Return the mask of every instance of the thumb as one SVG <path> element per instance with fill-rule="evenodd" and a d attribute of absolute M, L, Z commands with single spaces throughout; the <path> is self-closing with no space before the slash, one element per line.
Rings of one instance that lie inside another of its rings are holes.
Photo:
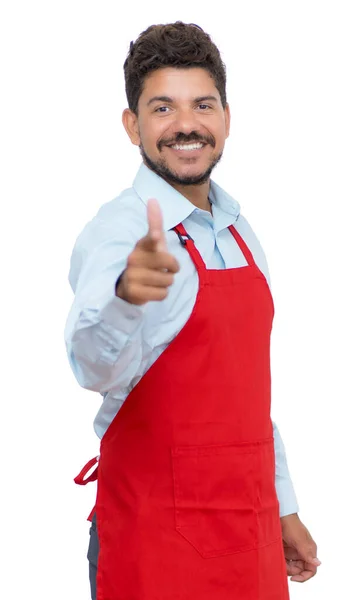
<path fill-rule="evenodd" d="M 321 565 L 321 561 L 316 557 L 309 556 L 306 560 L 306 562 L 307 562 L 314 565 L 315 566 L 319 566 Z"/>
<path fill-rule="evenodd" d="M 316 554 L 316 550 L 312 548 L 306 547 L 308 548 L 302 548 L 298 547 L 297 549 L 300 556 L 303 561 L 307 563 L 311 564 L 315 566 L 319 566 L 321 565 L 321 561 L 317 558 Z"/>
<path fill-rule="evenodd" d="M 147 216 L 149 228 L 148 234 L 151 240 L 156 243 L 156 251 L 167 251 L 166 239 L 163 227 L 163 221 L 161 209 L 159 204 L 156 199 L 153 198 L 148 200 L 147 207 Z"/>

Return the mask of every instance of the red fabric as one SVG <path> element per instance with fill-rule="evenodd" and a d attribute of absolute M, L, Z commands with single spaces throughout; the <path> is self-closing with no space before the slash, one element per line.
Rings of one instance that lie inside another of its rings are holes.
<path fill-rule="evenodd" d="M 224 270 L 207 270 L 192 240 L 187 240 L 185 245 L 198 271 L 199 290 L 193 312 L 184 327 L 130 393 L 102 439 L 98 473 L 98 488 L 95 508 L 100 546 L 97 580 L 97 600 L 289 600 L 278 504 L 275 487 L 275 465 L 273 431 L 270 415 L 270 337 L 274 310 L 270 291 L 265 278 L 255 264 L 250 251 L 232 225 L 230 230 L 247 259 L 248 267 Z M 178 225 L 177 232 L 186 236 L 184 226 Z"/>
<path fill-rule="evenodd" d="M 96 466 L 96 468 L 86 479 L 85 476 L 89 471 L 97 462 L 99 457 L 94 457 L 93 459 L 89 460 L 80 472 L 74 479 L 75 483 L 79 485 L 85 485 L 90 482 L 93 481 L 97 480 L 97 473 L 98 469 Z"/>

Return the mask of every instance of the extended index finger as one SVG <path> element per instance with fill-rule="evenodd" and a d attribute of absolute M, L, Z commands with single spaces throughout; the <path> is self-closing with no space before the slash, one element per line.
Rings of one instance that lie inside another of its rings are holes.
<path fill-rule="evenodd" d="M 163 226 L 163 219 L 161 209 L 159 204 L 156 199 L 153 198 L 148 200 L 147 207 L 147 216 L 149 228 L 149 235 L 152 241 L 156 242 L 156 249 L 159 251 L 166 251 L 166 243 L 164 231 Z"/>

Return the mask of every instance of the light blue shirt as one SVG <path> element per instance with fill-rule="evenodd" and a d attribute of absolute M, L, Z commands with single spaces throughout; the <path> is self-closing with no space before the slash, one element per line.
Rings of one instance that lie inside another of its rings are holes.
<path fill-rule="evenodd" d="M 69 362 L 79 385 L 102 394 L 103 400 L 94 422 L 95 431 L 100 439 L 130 392 L 149 368 L 183 327 L 192 312 L 198 288 L 198 275 L 190 256 L 185 252 L 172 228 L 181 222 L 196 244 L 207 267 L 213 269 L 233 268 L 247 265 L 246 260 L 228 228 L 234 225 L 252 252 L 255 261 L 271 286 L 266 259 L 260 244 L 247 221 L 241 214 L 239 204 L 211 180 L 209 199 L 212 205 L 212 213 L 197 208 L 188 200 L 143 164 L 139 170 L 132 187 L 101 207 L 97 214 L 85 227 L 77 239 L 71 258 L 69 281 L 75 296 L 66 324 L 65 337 Z M 179 262 L 180 268 L 166 298 L 160 302 L 149 302 L 142 306 L 131 305 L 115 296 L 115 283 L 126 266 L 127 258 L 137 242 L 148 231 L 146 206 L 149 198 L 156 198 L 161 207 L 168 250 Z M 285 449 L 278 430 L 273 421 L 276 464 L 276 488 L 280 506 L 280 516 L 298 512 L 298 505 L 287 465 Z"/>

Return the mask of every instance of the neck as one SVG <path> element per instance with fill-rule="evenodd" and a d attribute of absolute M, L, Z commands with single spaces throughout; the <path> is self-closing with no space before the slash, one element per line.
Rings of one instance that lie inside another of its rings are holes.
<path fill-rule="evenodd" d="M 211 212 L 211 205 L 208 198 L 210 190 L 210 180 L 200 185 L 195 185 L 191 186 L 187 185 L 169 184 L 175 189 L 185 197 L 193 204 L 198 208 L 204 210 Z"/>

